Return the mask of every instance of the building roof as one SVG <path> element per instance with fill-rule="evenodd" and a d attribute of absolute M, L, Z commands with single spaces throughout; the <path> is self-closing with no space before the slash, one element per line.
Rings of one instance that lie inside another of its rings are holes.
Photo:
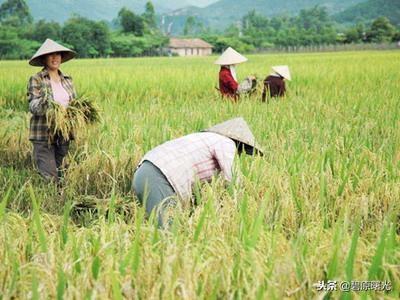
<path fill-rule="evenodd" d="M 192 39 L 184 39 L 174 38 L 170 38 L 169 47 L 172 48 L 213 48 L 213 46 L 203 40 L 198 38 Z"/>

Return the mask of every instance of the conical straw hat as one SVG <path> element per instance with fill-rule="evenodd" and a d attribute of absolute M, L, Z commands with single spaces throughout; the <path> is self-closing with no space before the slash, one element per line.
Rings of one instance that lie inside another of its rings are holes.
<path fill-rule="evenodd" d="M 32 57 L 29 62 L 30 65 L 35 66 L 43 66 L 42 57 L 43 56 L 51 53 L 58 52 L 62 52 L 62 63 L 63 63 L 75 57 L 76 53 L 72 50 L 65 47 L 50 39 L 46 39 L 46 40 Z"/>
<path fill-rule="evenodd" d="M 256 150 L 256 152 L 262 155 L 263 153 L 261 148 L 255 140 L 254 136 L 245 120 L 241 117 L 231 119 L 222 123 L 220 123 L 203 131 L 217 133 L 242 143 L 250 147 L 251 148 Z"/>
<path fill-rule="evenodd" d="M 220 65 L 230 65 L 239 64 L 247 61 L 247 58 L 243 56 L 235 50 L 232 48 L 230 47 L 226 49 L 222 54 L 215 62 L 215 64 Z"/>
<path fill-rule="evenodd" d="M 289 69 L 287 65 L 283 65 L 279 66 L 274 66 L 273 65 L 272 70 L 284 78 L 288 80 L 291 80 L 291 77 Z"/>

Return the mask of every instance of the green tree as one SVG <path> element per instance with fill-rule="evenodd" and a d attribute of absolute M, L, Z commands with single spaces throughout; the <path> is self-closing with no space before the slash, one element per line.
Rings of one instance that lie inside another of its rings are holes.
<path fill-rule="evenodd" d="M 394 35 L 393 37 L 393 41 L 398 42 L 400 41 L 400 29 L 398 30 L 397 31 Z"/>
<path fill-rule="evenodd" d="M 119 11 L 118 16 L 118 22 L 121 27 L 123 32 L 126 33 L 132 33 L 137 36 L 143 36 L 145 27 L 144 25 L 144 21 L 142 17 L 137 15 L 133 12 L 124 7 Z"/>
<path fill-rule="evenodd" d="M 381 16 L 374 20 L 366 34 L 366 38 L 368 42 L 379 43 L 388 42 L 392 41 L 393 38 L 396 32 L 395 28 L 390 22 L 388 18 Z"/>
<path fill-rule="evenodd" d="M 78 16 L 76 16 L 71 18 L 67 21 L 62 29 L 62 33 L 63 41 L 69 45 L 71 45 L 80 57 L 91 57 L 106 56 L 111 53 L 109 27 L 103 22 L 97 22 Z"/>
<path fill-rule="evenodd" d="M 145 6 L 145 11 L 142 15 L 142 17 L 144 21 L 145 24 L 151 33 L 157 27 L 156 20 L 155 10 L 153 5 L 151 1 L 148 1 Z"/>
<path fill-rule="evenodd" d="M 254 10 L 245 15 L 242 19 L 242 26 L 243 40 L 257 48 L 267 48 L 271 46 L 272 37 L 275 35 L 275 31 L 271 24 L 270 20 L 266 17 L 259 14 Z"/>
<path fill-rule="evenodd" d="M 360 43 L 364 41 L 365 29 L 363 24 L 361 23 L 359 23 L 355 26 L 351 27 L 347 29 L 345 33 L 345 37 L 344 42 L 347 43 Z"/>
<path fill-rule="evenodd" d="M 35 23 L 31 28 L 26 35 L 27 38 L 33 40 L 40 42 L 44 42 L 46 38 L 49 38 L 55 40 L 61 40 L 61 31 L 62 29 L 59 23 L 53 21 L 49 22 L 46 22 L 46 21 L 42 19 Z"/>
<path fill-rule="evenodd" d="M 337 35 L 336 30 L 331 19 L 324 8 L 316 7 L 305 10 L 301 10 L 298 16 L 289 17 L 285 16 L 278 16 L 270 19 L 260 14 L 255 11 L 251 11 L 242 18 L 242 34 L 241 41 L 251 45 L 259 49 L 264 49 L 276 46 L 281 46 L 286 47 L 303 45 L 303 46 L 323 44 L 331 44 L 336 43 Z M 230 32 L 225 32 L 226 36 L 231 37 Z"/>
<path fill-rule="evenodd" d="M 235 25 L 236 24 L 232 24 L 227 28 L 226 28 L 225 32 L 225 36 L 230 37 L 239 37 L 240 35 L 240 31 L 239 26 Z"/>
<path fill-rule="evenodd" d="M 195 25 L 196 24 L 196 20 L 194 16 L 189 16 L 186 20 L 185 22 L 183 31 L 184 35 L 189 35 L 193 34 Z"/>
<path fill-rule="evenodd" d="M 40 45 L 40 43 L 19 37 L 19 33 L 20 34 L 17 28 L 8 25 L 6 26 L 2 25 L 0 28 L 0 59 L 26 59 L 32 56 L 35 51 Z"/>
<path fill-rule="evenodd" d="M 194 16 L 190 16 L 186 18 L 184 25 L 183 33 L 185 36 L 189 36 L 197 34 L 202 34 L 205 30 L 204 24 Z"/>
<path fill-rule="evenodd" d="M 0 22 L 3 26 L 8 25 L 16 27 L 24 26 L 33 22 L 33 18 L 32 17 L 28 6 L 24 0 L 7 0 L 1 4 L 0 9 Z"/>
<path fill-rule="evenodd" d="M 326 44 L 335 43 L 337 34 L 332 21 L 327 12 L 325 8 L 316 6 L 314 8 L 301 10 L 299 15 L 293 19 L 292 25 L 295 25 L 301 37 L 300 40 L 301 45 L 311 45 Z"/>
<path fill-rule="evenodd" d="M 243 53 L 248 52 L 254 51 L 254 46 L 246 43 L 242 40 L 240 38 L 234 37 L 228 37 L 212 34 L 206 34 L 208 35 L 203 35 L 201 36 L 204 40 L 213 45 L 213 51 L 217 53 L 219 53 L 223 52 L 226 48 L 231 47 L 232 47 L 236 50 Z"/>
<path fill-rule="evenodd" d="M 133 34 L 117 33 L 113 33 L 111 40 L 111 45 L 114 56 L 121 57 L 128 57 L 146 55 L 157 55 L 161 52 L 161 48 L 168 43 L 168 38 L 160 35 L 149 35 L 141 37 L 134 36 Z"/>

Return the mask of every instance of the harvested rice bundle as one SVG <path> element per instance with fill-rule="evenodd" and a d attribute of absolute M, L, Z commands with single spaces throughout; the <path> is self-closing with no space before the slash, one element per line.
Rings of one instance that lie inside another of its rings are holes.
<path fill-rule="evenodd" d="M 85 118 L 85 122 L 88 123 L 94 123 L 99 121 L 99 114 L 98 109 L 91 99 L 85 96 L 72 100 L 69 107 L 76 109 L 82 112 Z"/>
<path fill-rule="evenodd" d="M 64 107 L 56 102 L 51 101 L 50 106 L 46 114 L 47 122 L 51 135 L 57 135 L 68 141 L 74 136 L 79 129 L 83 128 L 87 125 L 99 121 L 99 116 L 98 109 L 90 99 L 86 97 L 81 97 L 71 101 L 67 108 Z"/>

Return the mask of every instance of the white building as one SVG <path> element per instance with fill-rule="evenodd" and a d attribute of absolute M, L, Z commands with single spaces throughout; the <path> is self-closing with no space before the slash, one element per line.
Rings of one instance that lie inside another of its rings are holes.
<path fill-rule="evenodd" d="M 201 39 L 195 38 L 197 39 L 187 39 L 171 38 L 168 47 L 168 51 L 172 54 L 176 54 L 180 56 L 200 56 L 211 55 L 213 46 Z"/>

